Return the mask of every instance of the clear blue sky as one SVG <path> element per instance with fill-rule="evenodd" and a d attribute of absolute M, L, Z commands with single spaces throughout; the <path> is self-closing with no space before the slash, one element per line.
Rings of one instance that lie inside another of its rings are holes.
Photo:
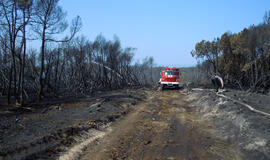
<path fill-rule="evenodd" d="M 137 48 L 135 56 L 135 60 L 142 59 L 147 56 L 153 56 L 157 65 L 172 66 L 191 66 L 196 64 L 196 60 L 190 55 L 190 51 L 194 48 L 195 44 L 203 39 L 210 40 L 220 36 L 226 31 L 237 32 L 241 31 L 244 27 L 248 27 L 253 24 L 259 24 L 262 20 L 264 13 L 270 9 L 270 0 L 180 0 L 75 0 L 60 0 L 60 4 L 64 10 L 68 12 L 68 21 L 77 15 L 81 16 L 83 23 L 83 27 L 80 34 L 87 36 L 92 41 L 97 35 L 101 33 L 108 39 L 112 39 L 115 34 L 120 38 L 123 47 L 133 47 Z"/>

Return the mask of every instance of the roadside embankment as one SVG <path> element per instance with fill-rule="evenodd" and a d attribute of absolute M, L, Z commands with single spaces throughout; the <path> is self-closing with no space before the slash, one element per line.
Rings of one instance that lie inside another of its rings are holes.
<path fill-rule="evenodd" d="M 231 97 L 229 99 L 219 96 L 214 92 L 208 89 L 196 89 L 187 93 L 188 98 L 187 99 L 195 109 L 197 111 L 203 113 L 202 119 L 213 121 L 215 126 L 217 129 L 213 134 L 228 142 L 233 142 L 236 144 L 237 152 L 247 159 L 253 160 L 254 159 L 270 159 L 270 118 L 259 113 L 254 112 L 247 107 L 242 104 L 247 104 L 255 109 L 266 113 L 270 113 L 270 96 L 244 92 L 242 91 L 230 90 L 221 94 L 227 97 Z"/>

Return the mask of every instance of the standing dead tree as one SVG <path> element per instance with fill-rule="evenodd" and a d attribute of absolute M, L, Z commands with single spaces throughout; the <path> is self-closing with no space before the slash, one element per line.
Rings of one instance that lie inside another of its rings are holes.
<path fill-rule="evenodd" d="M 71 36 L 62 40 L 58 40 L 52 36 L 62 33 L 67 29 L 68 25 L 66 19 L 66 12 L 64 12 L 62 8 L 58 5 L 59 0 L 38 0 L 35 4 L 35 15 L 32 20 L 33 24 L 33 28 L 36 33 L 41 40 L 41 49 L 40 54 L 41 58 L 40 63 L 40 70 L 39 77 L 40 87 L 38 97 L 39 102 L 42 98 L 44 86 L 45 72 L 44 74 L 45 64 L 45 52 L 46 42 L 53 42 L 70 41 L 74 36 L 80 29 L 81 25 L 81 21 L 79 16 L 74 19 L 72 23 L 71 30 Z"/>
<path fill-rule="evenodd" d="M 129 85 L 148 84 L 152 84 L 155 79 L 154 62 L 152 57 L 144 59 L 142 63 L 132 64 L 133 60 L 135 48 L 130 47 L 122 48 L 120 40 L 115 36 L 112 40 L 108 40 L 100 34 L 94 41 L 89 41 L 85 36 L 75 37 L 75 34 L 81 29 L 81 21 L 80 17 L 76 17 L 71 23 L 70 30 L 70 35 L 63 38 L 59 38 L 68 27 L 66 19 L 66 13 L 58 4 L 59 0 L 0 0 L 0 83 L 0 91 L 1 95 L 7 96 L 8 103 L 18 102 L 22 105 L 28 102 L 39 101 L 44 97 L 48 98 L 61 96 L 72 95 L 72 96 L 89 94 L 96 90 L 112 89 L 121 88 Z M 26 47 L 33 40 L 37 41 L 41 43 L 40 50 Z M 16 101 L 12 101 L 14 96 Z"/>
<path fill-rule="evenodd" d="M 4 34 L 1 34 L 1 41 L 3 42 L 5 55 L 8 51 L 8 56 L 5 57 L 12 60 L 10 60 L 8 91 L 8 103 L 12 102 L 11 101 L 11 90 L 13 84 L 13 94 L 17 102 L 19 98 L 18 93 L 20 94 L 20 102 L 23 106 L 23 96 L 24 68 L 26 49 L 26 27 L 29 21 L 30 17 L 30 6 L 32 5 L 32 1 L 28 0 L 23 1 L 11 0 L 13 1 L 5 0 L 0 0 L 0 13 L 1 17 L 0 20 L 1 32 L 4 32 Z M 8 43 L 5 43 L 7 37 L 8 39 Z M 23 49 L 23 55 L 21 54 Z M 20 45 L 17 44 L 20 42 Z"/>

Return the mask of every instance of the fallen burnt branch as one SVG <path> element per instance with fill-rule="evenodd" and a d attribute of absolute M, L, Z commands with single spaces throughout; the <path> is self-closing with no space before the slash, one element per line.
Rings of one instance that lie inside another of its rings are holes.
<path fill-rule="evenodd" d="M 257 113 L 261 114 L 268 117 L 269 118 L 270 118 L 270 114 L 259 110 L 255 109 L 251 106 L 240 101 L 236 100 L 224 95 L 220 94 L 216 94 L 217 96 L 225 98 L 237 103 L 242 105 L 246 107 L 250 110 Z"/>

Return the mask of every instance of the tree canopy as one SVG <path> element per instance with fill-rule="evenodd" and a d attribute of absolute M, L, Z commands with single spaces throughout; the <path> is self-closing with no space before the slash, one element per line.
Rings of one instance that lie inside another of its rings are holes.
<path fill-rule="evenodd" d="M 218 74 L 222 76 L 226 81 L 228 86 L 229 85 L 237 86 L 243 89 L 260 90 L 264 91 L 270 88 L 270 22 L 269 24 L 270 11 L 266 12 L 263 18 L 263 22 L 257 25 L 253 25 L 248 28 L 244 28 L 240 33 L 234 33 L 226 32 L 218 38 L 213 40 L 212 42 L 203 40 L 197 43 L 194 50 L 190 53 L 197 59 L 201 60 L 201 63 L 205 65 L 204 69 L 210 74 Z M 209 64 L 208 66 L 207 63 L 211 64 L 209 69 Z"/>

